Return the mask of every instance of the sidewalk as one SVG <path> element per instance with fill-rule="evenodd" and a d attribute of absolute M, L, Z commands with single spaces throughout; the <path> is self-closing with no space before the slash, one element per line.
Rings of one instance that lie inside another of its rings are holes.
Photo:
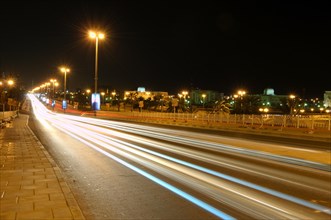
<path fill-rule="evenodd" d="M 58 219 L 65 220 L 83 220 L 85 219 L 70 189 L 64 179 L 59 168 L 35 136 L 27 125 L 28 115 L 22 114 L 14 120 L 5 128 L 0 130 L 0 220 L 19 220 L 23 219 L 32 220 Z"/>

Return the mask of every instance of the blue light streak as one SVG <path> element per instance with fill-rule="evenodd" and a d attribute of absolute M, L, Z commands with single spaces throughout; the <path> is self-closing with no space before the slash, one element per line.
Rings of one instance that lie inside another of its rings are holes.
<path fill-rule="evenodd" d="M 88 142 L 74 134 L 65 130 L 64 130 L 60 127 L 56 125 L 55 125 L 57 128 L 65 132 L 76 139 L 84 143 L 93 149 L 118 162 L 123 165 L 140 174 L 151 180 L 156 183 L 171 191 L 185 199 L 200 207 L 218 217 L 222 219 L 229 220 L 234 220 L 237 219 L 223 212 L 191 195 L 181 190 L 162 180 L 150 174 L 145 171 L 140 169 L 113 155 L 101 149 L 89 142 Z"/>

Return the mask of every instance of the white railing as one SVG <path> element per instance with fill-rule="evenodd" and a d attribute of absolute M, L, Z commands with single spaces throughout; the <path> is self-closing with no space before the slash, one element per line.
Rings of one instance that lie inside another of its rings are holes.
<path fill-rule="evenodd" d="M 266 126 L 277 127 L 286 127 L 329 130 L 330 132 L 331 124 L 331 115 L 282 115 L 264 114 L 260 115 L 230 114 L 219 113 L 215 114 L 210 114 L 206 112 L 188 113 L 171 113 L 149 112 L 136 112 L 135 111 L 128 113 L 134 118 L 143 120 L 147 119 L 151 119 L 157 121 L 175 120 L 179 122 L 192 123 L 202 123 L 212 125 L 233 124 L 245 126 L 257 126 L 262 127 Z"/>

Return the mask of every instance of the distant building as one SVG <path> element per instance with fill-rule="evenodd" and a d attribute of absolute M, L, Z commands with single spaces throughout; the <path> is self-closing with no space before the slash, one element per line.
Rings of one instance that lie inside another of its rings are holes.
<path fill-rule="evenodd" d="M 190 98 L 191 104 L 196 105 L 202 105 L 205 103 L 215 102 L 224 98 L 224 93 L 216 92 L 218 91 L 208 90 L 203 90 L 197 89 L 199 90 L 191 90 L 190 93 Z"/>
<path fill-rule="evenodd" d="M 325 91 L 324 96 L 323 104 L 325 108 L 327 108 L 331 109 L 331 91 Z"/>
<path fill-rule="evenodd" d="M 274 93 L 274 89 L 270 88 L 265 88 L 262 95 L 258 95 L 260 96 L 260 107 L 269 108 L 270 112 L 271 113 L 275 113 L 279 112 L 279 110 L 284 103 L 285 102 L 283 101 L 288 99 L 288 95 L 277 95 Z"/>
<path fill-rule="evenodd" d="M 154 100 L 155 95 L 156 96 L 165 97 L 163 98 L 168 98 L 168 92 L 160 91 L 147 91 L 146 92 L 145 87 L 138 87 L 136 91 L 124 91 L 124 100 L 129 99 L 143 98 L 145 100 L 149 99 Z"/>
<path fill-rule="evenodd" d="M 320 110 L 323 106 L 326 108 L 331 108 L 331 91 L 326 91 L 324 94 L 324 101 L 319 100 L 317 99 L 313 99 L 309 100 L 300 98 L 301 97 L 296 97 L 296 101 L 295 102 L 291 101 L 291 100 L 288 94 L 286 95 L 276 95 L 273 88 L 266 88 L 263 92 L 262 96 L 258 94 L 254 95 L 249 95 L 247 96 L 252 96 L 259 97 L 259 104 L 261 108 L 268 108 L 270 114 L 271 113 L 284 113 L 284 112 L 286 108 L 285 104 L 289 109 L 290 107 L 290 103 L 294 104 L 293 105 L 294 111 L 299 111 L 303 113 L 314 113 L 320 112 Z"/>

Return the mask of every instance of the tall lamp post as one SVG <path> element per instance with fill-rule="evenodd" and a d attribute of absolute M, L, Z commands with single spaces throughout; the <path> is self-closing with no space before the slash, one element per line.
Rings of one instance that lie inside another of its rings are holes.
<path fill-rule="evenodd" d="M 102 101 L 103 105 L 105 102 L 104 95 L 105 97 L 105 92 L 101 92 L 102 97 Z"/>
<path fill-rule="evenodd" d="M 206 94 L 202 94 L 203 102 L 203 109 L 205 106 L 205 102 Z"/>
<path fill-rule="evenodd" d="M 5 113 L 6 97 L 6 92 L 8 92 L 4 89 L 6 89 L 6 84 L 10 87 L 12 87 L 14 85 L 14 81 L 10 79 L 9 80 L 5 80 L 6 82 L 7 83 L 0 81 L 1 92 L 0 96 L 1 95 L 2 108 L 3 112 L 3 120 L 5 117 Z"/>
<path fill-rule="evenodd" d="M 184 99 L 185 101 L 188 94 L 188 92 L 186 91 L 182 91 L 183 97 L 184 95 Z"/>
<path fill-rule="evenodd" d="M 4 109 L 5 107 L 5 102 L 4 104 L 5 98 L 3 97 L 3 93 L 4 89 L 2 88 L 4 85 L 4 84 L 1 80 L 0 82 L 1 94 L 0 92 L 1 97 L 0 98 L 1 98 L 2 108 L 3 116 L 2 116 L 4 120 L 5 116 L 4 110 L 5 111 Z"/>
<path fill-rule="evenodd" d="M 103 33 L 99 32 L 89 31 L 89 36 L 91 39 L 95 39 L 95 86 L 94 90 L 95 96 L 97 93 L 97 89 L 98 73 L 98 45 L 99 39 L 104 39 L 105 35 Z M 96 107 L 95 110 L 95 116 L 96 114 Z"/>
<path fill-rule="evenodd" d="M 70 73 L 70 69 L 66 67 L 61 67 L 61 72 L 65 73 L 64 74 L 64 98 L 63 102 L 62 107 L 64 110 L 65 112 L 66 107 L 67 109 L 66 96 L 66 75 L 69 71 Z"/>
<path fill-rule="evenodd" d="M 295 102 L 296 96 L 292 94 L 290 96 L 289 94 L 290 102 L 290 114 L 292 115 L 294 110 L 295 104 Z"/>
<path fill-rule="evenodd" d="M 52 99 L 51 105 L 54 111 L 55 103 L 55 85 L 56 85 L 58 84 L 56 79 L 50 79 L 50 81 L 52 84 L 52 90 L 51 101 Z"/>
<path fill-rule="evenodd" d="M 54 99 L 55 95 L 55 85 L 57 82 L 57 80 L 55 79 L 50 79 L 50 81 L 52 84 L 52 94 L 51 98 Z"/>
<path fill-rule="evenodd" d="M 246 95 L 246 91 L 242 90 L 240 90 L 239 89 L 238 94 L 240 97 L 240 110 L 242 114 L 244 113 L 243 108 L 243 96 Z"/>

